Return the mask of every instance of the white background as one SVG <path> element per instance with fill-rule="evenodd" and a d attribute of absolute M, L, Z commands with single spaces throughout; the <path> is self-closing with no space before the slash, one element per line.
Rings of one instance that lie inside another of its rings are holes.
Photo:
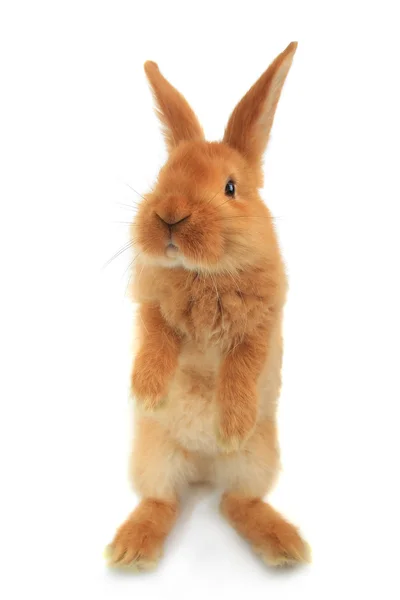
<path fill-rule="evenodd" d="M 398 598 L 399 516 L 398 474 L 399 446 L 399 187 L 399 47 L 396 2 L 192 2 L 6 1 L 0 4 L 0 125 L 1 401 L 0 587 L 2 598 L 166 598 L 240 597 L 259 593 L 268 598 L 359 598 L 369 592 L 375 597 Z M 218 498 L 212 491 L 197 489 L 186 499 L 181 520 L 168 540 L 165 556 L 156 573 L 136 576 L 109 573 L 102 558 L 103 548 L 136 502 L 127 478 L 131 417 L 128 394 L 133 309 L 125 295 L 129 257 L 127 251 L 103 270 L 102 266 L 127 240 L 127 226 L 139 197 L 127 184 L 143 194 L 166 156 L 141 65 L 151 58 L 192 103 L 210 139 L 218 139 L 234 105 L 279 52 L 293 39 L 300 43 L 281 101 L 265 161 L 266 183 L 263 196 L 274 213 L 291 283 L 286 315 L 284 383 L 279 416 L 284 472 L 270 501 L 300 527 L 314 549 L 313 565 L 293 572 L 269 571 L 218 515 Z"/>

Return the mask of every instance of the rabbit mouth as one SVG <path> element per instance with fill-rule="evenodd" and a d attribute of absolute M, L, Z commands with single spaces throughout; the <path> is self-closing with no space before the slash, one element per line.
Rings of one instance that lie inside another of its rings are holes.
<path fill-rule="evenodd" d="M 176 258 L 179 254 L 179 249 L 176 245 L 171 242 L 169 242 L 166 247 L 165 252 L 166 256 L 169 258 Z"/>

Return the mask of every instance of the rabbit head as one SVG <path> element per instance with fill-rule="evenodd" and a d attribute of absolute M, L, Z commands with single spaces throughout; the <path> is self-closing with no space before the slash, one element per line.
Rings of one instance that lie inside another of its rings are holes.
<path fill-rule="evenodd" d="M 273 62 L 237 105 L 228 121 L 222 142 L 208 142 L 194 113 L 183 96 L 165 79 L 154 62 L 145 62 L 145 69 L 155 100 L 158 116 L 162 125 L 168 151 L 168 158 L 159 175 L 153 190 L 145 196 L 139 208 L 131 233 L 144 262 L 168 268 L 180 268 L 210 273 L 242 270 L 256 263 L 275 251 L 275 240 L 271 215 L 257 192 L 263 183 L 262 159 L 269 137 L 278 101 L 296 49 L 297 43 L 292 43 Z"/>

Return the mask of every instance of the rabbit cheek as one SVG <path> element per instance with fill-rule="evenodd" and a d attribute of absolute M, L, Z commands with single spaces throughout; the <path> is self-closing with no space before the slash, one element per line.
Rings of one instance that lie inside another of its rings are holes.
<path fill-rule="evenodd" d="M 200 223 L 192 223 L 187 225 L 177 238 L 177 243 L 185 258 L 188 262 L 192 263 L 196 266 L 216 265 L 221 259 L 223 255 L 224 245 L 220 230 L 217 223 L 200 221 Z"/>
<path fill-rule="evenodd" d="M 139 251 L 143 252 L 146 254 L 157 257 L 165 255 L 165 250 L 167 243 L 167 236 L 162 224 L 155 219 L 153 214 L 149 211 L 139 216 L 135 224 L 136 236 L 136 241 Z"/>

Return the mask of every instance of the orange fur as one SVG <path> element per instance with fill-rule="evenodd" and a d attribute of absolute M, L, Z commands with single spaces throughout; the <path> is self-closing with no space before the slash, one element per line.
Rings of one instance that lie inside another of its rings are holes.
<path fill-rule="evenodd" d="M 144 547 L 143 528 L 150 526 L 144 506 L 151 506 L 155 516 L 148 534 L 158 548 L 167 530 L 160 506 L 164 503 L 175 503 L 182 488 L 192 481 L 212 481 L 226 492 L 223 503 L 224 511 L 237 529 L 253 543 L 272 564 L 305 559 L 306 554 L 296 530 L 259 500 L 273 486 L 279 467 L 279 455 L 276 432 L 276 405 L 279 394 L 282 351 L 281 326 L 286 290 L 286 279 L 271 215 L 258 193 L 262 180 L 261 160 L 270 132 L 278 100 L 296 48 L 293 42 L 271 65 L 236 107 L 228 123 L 223 142 L 206 142 L 196 117 L 186 101 L 160 73 L 155 63 L 146 63 L 145 67 L 164 129 L 169 155 L 152 192 L 144 198 L 132 227 L 132 237 L 138 251 L 134 295 L 140 306 L 138 324 L 140 343 L 132 375 L 132 391 L 137 401 L 138 413 L 133 466 L 133 479 L 144 503 L 117 535 L 111 547 L 126 562 L 142 554 L 152 560 L 156 553 Z M 235 197 L 225 194 L 228 180 L 235 183 Z"/>
<path fill-rule="evenodd" d="M 145 407 L 154 409 L 161 400 L 165 389 L 165 382 L 173 373 L 176 368 L 180 344 L 179 337 L 163 318 L 158 306 L 143 304 L 140 308 L 140 314 L 141 322 L 146 334 L 146 342 L 141 348 L 136 358 L 132 381 L 132 391 L 137 398 L 144 403 Z M 154 370 L 154 363 L 159 353 L 163 359 L 157 362 L 158 368 Z"/>
<path fill-rule="evenodd" d="M 310 561 L 310 551 L 308 545 L 303 541 L 295 527 L 289 523 L 270 506 L 259 499 L 245 498 L 231 494 L 225 494 L 222 499 L 221 508 L 224 514 L 237 530 L 250 542 L 266 563 L 272 566 L 280 566 L 293 563 Z"/>
<path fill-rule="evenodd" d="M 163 543 L 177 516 L 177 504 L 151 499 L 145 499 L 139 505 L 117 532 L 113 543 L 108 552 L 110 561 L 113 565 L 134 567 L 145 570 L 150 569 L 155 565 L 162 551 Z"/>

